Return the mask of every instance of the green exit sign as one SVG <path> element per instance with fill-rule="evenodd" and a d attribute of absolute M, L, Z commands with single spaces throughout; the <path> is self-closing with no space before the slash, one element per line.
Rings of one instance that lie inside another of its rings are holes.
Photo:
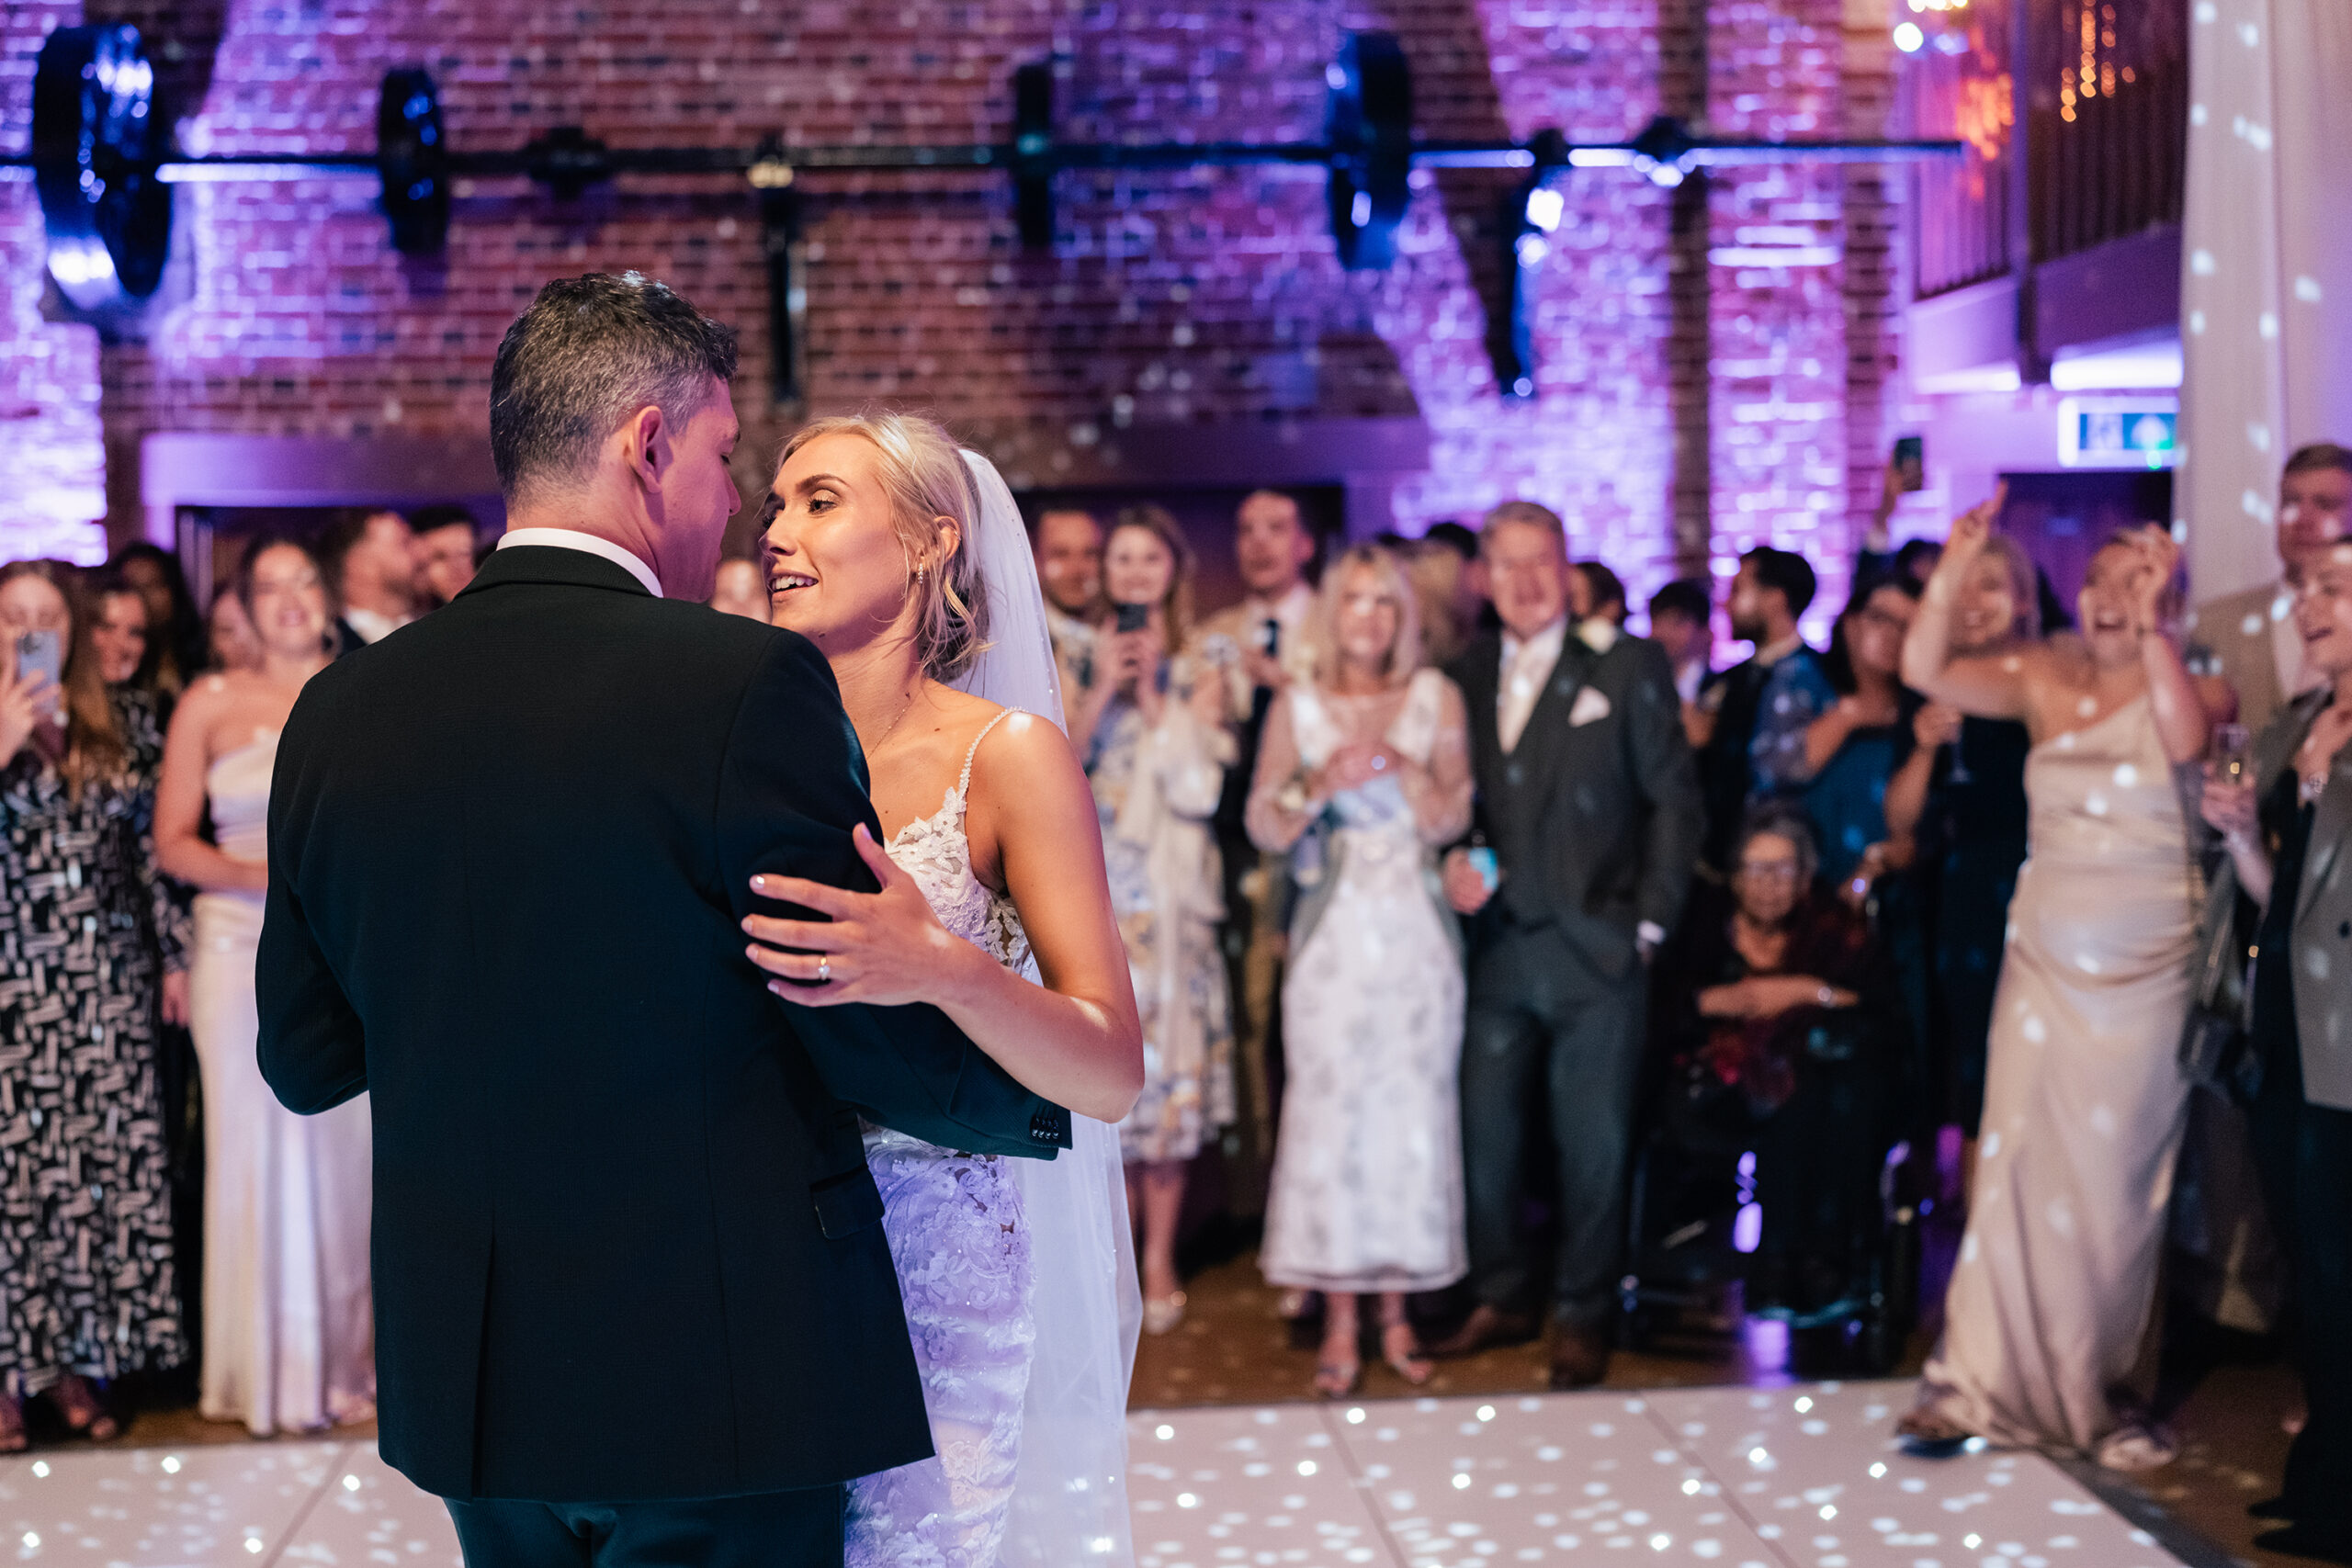
<path fill-rule="evenodd" d="M 2087 397 L 2062 399 L 2059 407 L 2059 449 L 2062 465 L 2067 468 L 2165 469 L 2174 465 L 2178 448 L 2177 400 L 2171 398 Z"/>

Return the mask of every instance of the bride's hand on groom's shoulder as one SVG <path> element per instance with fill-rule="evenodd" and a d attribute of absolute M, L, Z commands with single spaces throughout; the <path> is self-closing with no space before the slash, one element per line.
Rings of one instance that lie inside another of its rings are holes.
<path fill-rule="evenodd" d="M 751 961 L 772 976 L 767 987 L 777 996 L 802 1005 L 942 1003 L 952 998 L 976 949 L 945 931 L 911 876 L 899 866 L 862 824 L 854 830 L 854 847 L 881 884 L 877 893 L 860 893 L 781 874 L 753 875 L 751 889 L 760 897 L 799 906 L 828 919 L 797 919 L 754 914 L 742 920 Z"/>

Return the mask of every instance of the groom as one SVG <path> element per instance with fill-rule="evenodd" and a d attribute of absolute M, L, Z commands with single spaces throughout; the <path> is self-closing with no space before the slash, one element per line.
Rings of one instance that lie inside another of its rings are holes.
<path fill-rule="evenodd" d="M 665 288 L 629 273 L 553 282 L 504 336 L 492 370 L 491 435 L 510 522 L 499 550 L 451 605 L 323 671 L 285 726 L 270 806 L 268 910 L 258 959 L 261 1071 L 287 1107 L 310 1114 L 368 1092 L 374 1122 L 374 1265 L 383 1458 L 449 1505 L 469 1566 L 840 1564 L 844 1481 L 928 1456 L 929 1428 L 858 1116 L 958 1150 L 1047 1157 L 1069 1142 L 1068 1113 L 1025 1092 L 933 1009 L 799 1009 L 768 995 L 741 932 L 754 870 L 872 889 L 850 830 L 874 822 L 863 758 L 824 660 L 797 636 L 704 609 L 737 491 L 729 477 L 735 336 Z"/>

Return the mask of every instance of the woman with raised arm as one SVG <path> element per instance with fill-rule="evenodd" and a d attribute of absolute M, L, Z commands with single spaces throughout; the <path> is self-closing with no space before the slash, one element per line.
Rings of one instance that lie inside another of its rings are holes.
<path fill-rule="evenodd" d="M 1965 658 L 1951 652 L 1959 587 L 1981 553 L 2002 497 L 1959 519 L 1905 644 L 1905 683 L 1972 716 L 2023 720 L 2034 742 L 2026 768 L 2031 843 L 2010 912 L 2011 936 L 1996 1000 L 1974 1201 L 1947 1297 L 1944 1338 L 1926 1367 L 1917 1405 L 1898 1428 L 1917 1444 L 1943 1446 L 1974 1435 L 2000 1444 L 2070 1446 L 2115 1469 L 2145 1469 L 2170 1458 L 2169 1441 L 2126 1396 L 2153 1299 L 2172 1169 L 2185 1122 L 2188 1087 L 2177 1065 L 2197 912 L 2189 824 L 2175 773 L 2196 763 L 2207 746 L 2208 721 L 2165 622 L 2178 550 L 2157 525 L 2112 536 L 2092 557 L 2079 600 L 2082 634 Z"/>
<path fill-rule="evenodd" d="M 829 917 L 818 921 L 751 917 L 745 926 L 776 993 L 801 1006 L 934 1004 L 1023 1085 L 1072 1111 L 1073 1148 L 1053 1163 L 962 1155 L 876 1125 L 865 1135 L 924 1389 L 937 1456 L 852 1483 L 846 1562 L 854 1568 L 953 1568 L 1131 1562 L 1124 1486 L 1124 1404 L 1137 1317 L 1115 1133 L 1143 1084 L 1142 1036 L 1086 778 L 1065 735 L 1040 590 L 1019 515 L 994 468 L 927 420 L 887 414 L 816 421 L 786 444 L 762 532 L 775 624 L 807 637 L 828 658 L 865 754 L 882 842 L 857 829 L 857 846 L 881 887 L 869 895 L 775 875 L 753 878 L 754 892 Z"/>
<path fill-rule="evenodd" d="M 166 872 L 197 888 L 190 1019 L 205 1107 L 206 1172 L 200 1411 L 208 1420 L 242 1421 L 256 1435 L 306 1432 L 373 1417 L 376 1391 L 370 1268 L 372 1129 L 364 1096 L 313 1118 L 286 1111 L 263 1079 L 254 1048 L 258 1027 L 255 967 L 266 876 L 266 817 L 279 737 L 302 687 L 325 665 L 333 613 L 319 562 L 304 542 L 266 536 L 249 545 L 226 595 L 243 610 L 259 645 L 256 665 L 198 677 L 180 699 L 164 748 L 155 820 L 158 858 Z M 217 841 L 208 840 L 200 826 L 209 807 Z"/>

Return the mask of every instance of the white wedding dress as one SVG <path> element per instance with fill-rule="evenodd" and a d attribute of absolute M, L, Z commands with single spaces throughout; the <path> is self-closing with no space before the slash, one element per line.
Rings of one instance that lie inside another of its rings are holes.
<path fill-rule="evenodd" d="M 191 1031 L 199 1061 L 206 1148 L 201 1412 L 208 1420 L 242 1421 L 256 1435 L 305 1432 L 372 1416 L 375 1387 L 370 1288 L 371 1122 L 365 1095 L 314 1117 L 284 1110 L 260 1075 L 254 962 L 264 915 L 260 894 L 207 891 L 194 900 L 196 943 L 190 973 Z M 220 755 L 207 773 L 207 788 L 220 850 L 232 860 L 264 862 L 268 796 L 279 735 L 265 728 L 245 745 Z"/>
<path fill-rule="evenodd" d="M 933 1430 L 935 1457 L 851 1483 L 845 1562 L 865 1568 L 1133 1568 L 1125 1482 L 1125 1409 L 1140 1311 L 1116 1132 L 1110 1124 L 1072 1113 L 1073 1146 L 1051 1161 L 966 1155 L 876 1126 L 865 1136 Z M 935 814 L 907 824 L 887 848 L 916 883 L 945 928 L 1035 984 L 1040 976 L 1016 908 L 973 874 L 965 821 L 973 760 L 989 733 L 1015 710 L 1061 721 L 1058 689 L 1034 563 L 1012 496 L 987 460 L 966 452 L 979 524 L 975 539 L 992 615 L 993 644 L 959 685 L 1006 708 L 975 739 L 956 784 Z"/>

